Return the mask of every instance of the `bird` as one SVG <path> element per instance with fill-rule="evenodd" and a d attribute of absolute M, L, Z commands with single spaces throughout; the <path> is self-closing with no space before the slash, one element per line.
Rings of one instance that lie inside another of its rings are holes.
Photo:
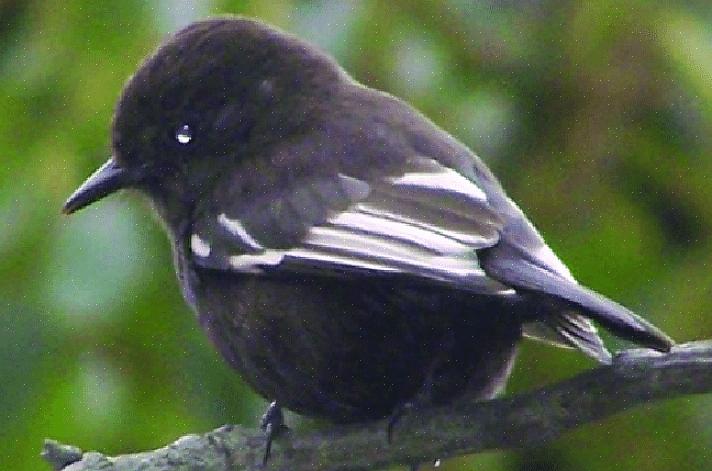
<path fill-rule="evenodd" d="M 625 307 L 579 284 L 478 155 L 401 99 L 358 83 L 329 55 L 309 43 L 253 18 L 230 16 L 197 21 L 168 37 L 128 80 L 117 102 L 111 130 L 111 157 L 70 196 L 62 209 L 67 215 L 122 189 L 137 191 L 152 204 L 170 239 L 176 272 L 184 298 L 223 358 L 270 404 L 261 424 L 267 437 L 267 458 L 272 440 L 285 425 L 282 409 L 343 424 L 398 417 L 409 407 L 443 406 L 462 397 L 485 400 L 500 394 L 509 377 L 520 341 L 526 337 L 577 350 L 602 363 L 611 363 L 611 355 L 598 334 L 596 324 L 625 340 L 664 352 L 675 344 L 669 336 Z"/>

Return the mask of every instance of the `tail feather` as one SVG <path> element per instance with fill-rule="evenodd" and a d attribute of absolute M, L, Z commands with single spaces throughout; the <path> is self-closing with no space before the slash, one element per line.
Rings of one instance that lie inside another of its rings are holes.
<path fill-rule="evenodd" d="M 524 324 L 524 336 L 560 347 L 578 349 L 590 357 L 603 364 L 610 364 L 612 360 L 611 354 L 606 348 L 595 327 L 588 319 L 573 311 L 552 312 L 540 321 Z"/>
<path fill-rule="evenodd" d="M 528 290 L 536 294 L 548 295 L 554 298 L 566 301 L 575 310 L 596 321 L 615 335 L 647 347 L 666 352 L 672 348 L 674 341 L 659 329 L 621 305 L 570 280 L 564 278 L 522 257 L 508 256 L 504 253 L 493 253 L 483 260 L 484 267 L 489 276 L 516 288 Z M 582 331 L 578 329 L 563 329 L 554 327 L 566 341 L 571 336 L 575 337 Z M 582 347 L 574 341 L 577 347 Z"/>

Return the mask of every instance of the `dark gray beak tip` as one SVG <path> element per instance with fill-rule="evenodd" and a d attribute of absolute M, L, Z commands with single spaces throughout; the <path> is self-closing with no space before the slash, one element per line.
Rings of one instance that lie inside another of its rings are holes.
<path fill-rule="evenodd" d="M 116 164 L 113 159 L 110 159 L 91 175 L 68 199 L 65 203 L 62 209 L 62 213 L 68 215 L 73 213 L 126 186 L 129 182 L 128 176 L 127 172 Z"/>

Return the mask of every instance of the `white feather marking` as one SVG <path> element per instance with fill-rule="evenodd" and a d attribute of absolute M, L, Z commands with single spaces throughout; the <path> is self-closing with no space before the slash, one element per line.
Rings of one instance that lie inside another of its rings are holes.
<path fill-rule="evenodd" d="M 237 271 L 249 273 L 262 273 L 260 266 L 274 266 L 280 264 L 284 258 L 286 251 L 282 250 L 267 250 L 260 254 L 251 254 L 237 255 L 229 257 L 230 266 Z"/>
<path fill-rule="evenodd" d="M 434 171 L 416 172 L 406 173 L 399 177 L 392 177 L 387 180 L 397 186 L 420 187 L 430 189 L 458 193 L 469 197 L 479 201 L 487 201 L 487 195 L 473 182 L 454 170 L 439 165 Z"/>
<path fill-rule="evenodd" d="M 307 263 L 324 263 L 336 269 L 340 267 L 361 269 L 384 273 L 419 273 L 432 279 L 451 280 L 458 277 L 466 283 L 482 282 L 487 279 L 487 275 L 477 264 L 476 259 L 450 256 L 415 257 L 411 253 L 409 258 L 403 259 L 391 253 L 364 253 L 349 247 L 340 248 L 329 245 L 323 247 L 315 246 L 285 250 L 267 250 L 258 255 L 236 255 L 228 258 L 232 269 L 241 273 L 264 274 L 263 267 L 270 266 L 274 267 L 283 263 L 288 263 L 291 259 L 296 262 Z M 515 290 L 504 287 L 496 293 L 504 296 L 515 295 Z"/>
<path fill-rule="evenodd" d="M 339 227 L 314 227 L 309 233 L 305 242 L 317 247 L 322 247 L 329 253 L 337 252 L 337 255 L 346 255 L 368 261 L 376 261 L 380 260 L 396 267 L 409 267 L 427 271 L 460 276 L 485 276 L 484 272 L 479 268 L 474 251 L 467 251 L 466 247 L 459 245 L 462 250 L 451 252 L 447 255 L 439 255 L 428 252 L 425 248 L 412 247 L 394 239 L 389 239 L 376 235 L 354 233 Z"/>
<path fill-rule="evenodd" d="M 475 247 L 489 246 L 494 244 L 491 237 L 488 238 L 478 234 L 446 229 L 426 221 L 408 217 L 392 212 L 386 211 L 372 206 L 367 203 L 358 203 L 354 208 L 360 212 L 372 215 L 382 219 L 398 221 L 402 223 L 417 227 L 455 240 L 463 244 Z"/>
<path fill-rule="evenodd" d="M 419 271 L 425 271 L 443 276 L 480 277 L 487 276 L 478 265 L 475 257 L 464 253 L 447 256 L 435 255 L 423 249 L 406 245 L 400 242 L 366 234 L 356 234 L 337 227 L 313 227 L 304 242 L 312 247 L 298 248 L 287 250 L 266 250 L 260 254 L 233 255 L 228 259 L 233 270 L 245 273 L 262 273 L 261 266 L 276 266 L 283 262 L 286 257 L 292 257 L 300 260 L 322 262 L 384 272 L 403 272 L 410 268 Z"/>
<path fill-rule="evenodd" d="M 230 265 L 234 270 L 245 273 L 254 273 L 259 274 L 264 273 L 260 266 L 276 266 L 283 262 L 286 257 L 294 258 L 299 260 L 317 262 L 323 262 L 331 264 L 365 269 L 383 272 L 399 272 L 397 268 L 380 263 L 367 261 L 359 258 L 350 257 L 347 255 L 338 255 L 307 248 L 299 248 L 287 250 L 269 250 L 262 254 L 256 255 L 238 255 L 229 257 Z"/>
<path fill-rule="evenodd" d="M 335 226 L 345 227 L 341 232 L 346 232 L 350 228 L 372 234 L 376 234 L 392 240 L 406 240 L 418 245 L 432 252 L 443 254 L 463 253 L 471 250 L 468 246 L 451 238 L 424 228 L 391 219 L 380 217 L 378 215 L 347 211 L 339 214 L 327 221 Z M 401 242 L 400 247 L 409 247 Z"/>
<path fill-rule="evenodd" d="M 203 258 L 209 256 L 211 252 L 211 248 L 209 244 L 202 239 L 196 234 L 192 234 L 191 239 L 191 251 L 196 255 Z"/>
<path fill-rule="evenodd" d="M 422 258 L 435 255 L 427 252 L 424 248 L 413 247 L 394 240 L 389 240 L 377 235 L 373 235 L 356 233 L 336 227 L 313 227 L 305 240 L 306 244 L 361 254 L 366 257 L 373 256 L 381 258 L 404 259 Z"/>
<path fill-rule="evenodd" d="M 364 258 L 364 253 L 346 250 L 342 253 L 335 254 L 331 251 L 334 247 L 328 246 L 324 252 L 319 251 L 317 246 L 310 249 L 292 249 L 285 254 L 302 260 L 321 261 L 336 265 L 343 265 L 396 273 L 409 273 L 404 268 L 416 269 L 434 274 L 444 279 L 453 275 L 463 277 L 486 277 L 485 273 L 475 264 L 470 261 L 465 264 L 465 260 L 452 257 L 433 257 L 430 263 L 426 263 L 422 260 L 416 260 L 412 259 L 406 260 L 384 254 L 369 254 L 369 258 Z M 394 261 L 398 266 L 394 265 Z"/>
<path fill-rule="evenodd" d="M 239 220 L 228 218 L 225 213 L 221 213 L 218 217 L 218 222 L 225 228 L 241 240 L 250 247 L 257 250 L 263 249 L 263 246 L 250 235 Z"/>
<path fill-rule="evenodd" d="M 315 250 L 305 249 L 293 249 L 288 252 L 287 255 L 298 259 L 325 262 L 336 265 L 348 266 L 352 267 L 384 272 L 396 273 L 400 271 L 395 267 L 383 264 L 368 261 L 358 258 L 354 258 L 344 255 L 335 255 L 331 253 L 320 252 Z"/>
<path fill-rule="evenodd" d="M 327 262 L 337 266 L 341 265 L 386 272 L 406 272 L 410 269 L 438 274 L 439 276 L 484 277 L 485 273 L 478 265 L 474 252 L 445 255 L 435 255 L 422 248 L 414 247 L 376 235 L 354 233 L 337 227 L 327 227 L 319 226 L 311 229 L 305 240 L 308 247 L 285 250 L 267 250 L 260 254 L 233 255 L 229 259 L 230 266 L 237 271 L 249 273 L 262 273 L 261 266 L 277 266 L 287 257 L 308 261 Z"/>

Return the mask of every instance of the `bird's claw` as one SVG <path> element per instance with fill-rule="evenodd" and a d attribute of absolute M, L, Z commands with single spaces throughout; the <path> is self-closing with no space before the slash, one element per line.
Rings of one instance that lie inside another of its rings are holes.
<path fill-rule="evenodd" d="M 260 426 L 265 434 L 265 447 L 262 464 L 265 465 L 269 459 L 271 454 L 272 443 L 275 438 L 287 428 L 284 422 L 284 417 L 281 408 L 275 400 L 268 407 L 261 419 Z"/>

